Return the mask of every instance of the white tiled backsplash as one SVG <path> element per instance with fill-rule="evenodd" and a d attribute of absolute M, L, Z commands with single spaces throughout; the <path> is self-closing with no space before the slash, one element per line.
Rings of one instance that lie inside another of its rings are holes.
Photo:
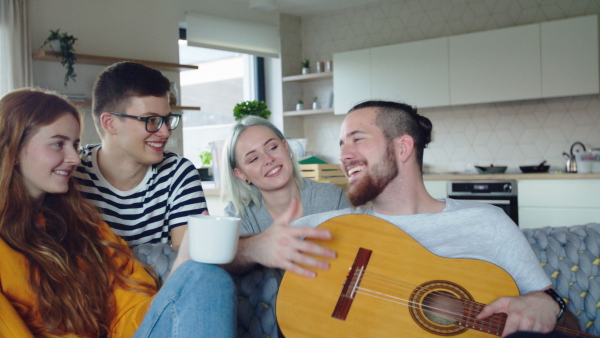
<path fill-rule="evenodd" d="M 421 114 L 429 118 L 433 125 L 433 139 L 424 154 L 424 162 L 427 170 L 440 172 L 455 171 L 474 171 L 474 165 L 508 165 L 508 172 L 520 172 L 518 166 L 538 164 L 546 159 L 551 166 L 551 170 L 563 170 L 565 161 L 562 156 L 562 152 L 568 152 L 573 142 L 580 141 L 589 146 L 600 147 L 600 95 L 556 99 L 536 100 L 480 105 L 459 106 L 420 110 Z M 339 163 L 339 130 L 344 116 L 305 117 L 304 126 L 305 135 L 309 140 L 307 151 L 314 153 L 328 162 Z"/>
<path fill-rule="evenodd" d="M 433 171 L 459 171 L 472 170 L 474 165 L 509 165 L 508 172 L 519 172 L 518 165 L 533 165 L 547 159 L 553 170 L 564 170 L 563 150 L 568 152 L 573 141 L 580 141 L 589 146 L 600 147 L 600 95 L 589 96 L 425 109 L 420 112 L 432 120 L 434 128 L 433 141 L 425 152 L 424 163 Z M 392 0 L 301 18 L 301 55 L 315 62 L 331 60 L 334 53 L 433 38 L 600 13 L 600 1 L 568 0 L 409 0 L 405 1 Z M 339 130 L 344 116 L 305 116 L 303 123 L 304 136 L 310 140 L 307 149 L 329 162 L 339 163 Z M 284 76 L 297 73 L 298 57 L 285 58 L 286 50 L 293 47 L 289 44 L 282 47 Z M 327 91 L 327 83 L 320 88 L 305 86 L 303 96 L 310 98 L 313 94 Z M 282 16 L 282 25 L 298 25 L 296 17 Z M 285 36 L 295 37 L 293 33 L 281 32 Z"/>

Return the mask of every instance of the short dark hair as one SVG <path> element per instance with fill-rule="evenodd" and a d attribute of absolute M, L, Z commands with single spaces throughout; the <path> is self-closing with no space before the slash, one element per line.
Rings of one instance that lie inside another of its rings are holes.
<path fill-rule="evenodd" d="M 359 103 L 350 109 L 348 114 L 356 110 L 367 108 L 377 108 L 376 124 L 382 131 L 388 143 L 392 142 L 394 138 L 404 135 L 410 135 L 414 140 L 416 157 L 421 173 L 423 170 L 423 154 L 424 150 L 431 141 L 432 123 L 428 118 L 418 114 L 416 108 L 403 103 L 388 101 L 371 100 Z"/>
<path fill-rule="evenodd" d="M 95 123 L 98 129 L 100 115 L 104 112 L 111 111 L 124 113 L 132 97 L 155 96 L 155 97 L 166 96 L 170 88 L 170 81 L 159 71 L 144 65 L 138 63 L 125 61 L 113 64 L 105 69 L 98 77 L 95 83 L 92 96 L 93 102 L 92 110 Z"/>

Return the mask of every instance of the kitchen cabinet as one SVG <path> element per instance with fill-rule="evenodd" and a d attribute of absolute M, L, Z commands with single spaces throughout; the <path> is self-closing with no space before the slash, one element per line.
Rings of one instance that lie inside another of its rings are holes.
<path fill-rule="evenodd" d="M 425 180 L 424 183 L 426 189 L 431 196 L 436 199 L 447 198 L 447 182 L 449 181 L 437 180 Z"/>
<path fill-rule="evenodd" d="M 528 25 L 454 36 L 449 37 L 450 101 L 453 105 L 520 100 L 541 97 L 541 56 L 539 38 L 539 24 Z"/>
<path fill-rule="evenodd" d="M 600 222 L 600 179 L 572 180 L 563 179 L 559 180 L 518 180 L 519 224 L 521 228 L 533 228 L 547 226 L 566 226 L 596 222 Z"/>
<path fill-rule="evenodd" d="M 599 92 L 599 84 L 598 19 L 597 15 L 592 15 L 579 18 L 545 22 L 541 24 L 541 45 L 542 93 L 543 97 L 554 97 L 558 96 L 594 94 Z"/>
<path fill-rule="evenodd" d="M 369 100 L 373 98 L 371 94 L 371 70 L 370 68 L 371 52 L 370 48 L 361 50 L 339 53 L 333 55 L 334 67 L 333 75 L 334 97 L 334 113 L 339 115 L 344 114 L 357 103 L 365 100 Z"/>
<path fill-rule="evenodd" d="M 600 92 L 599 83 L 598 20 L 596 15 L 587 16 L 466 34 L 334 54 L 335 67 L 334 86 L 335 114 L 345 114 L 352 105 L 365 99 L 385 99 L 405 102 L 420 107 L 473 104 L 567 96 L 596 94 Z"/>
<path fill-rule="evenodd" d="M 427 107 L 448 106 L 450 102 L 448 51 L 448 38 L 433 39 L 380 47 L 371 49 L 371 68 L 372 98 L 385 100 L 405 102 L 418 107 Z"/>
<path fill-rule="evenodd" d="M 322 72 L 320 73 L 314 73 L 299 75 L 295 75 L 283 77 L 282 81 L 285 83 L 288 82 L 304 82 L 324 80 L 330 79 L 334 76 L 332 72 Z M 310 115 L 333 114 L 333 108 L 310 109 L 312 105 L 312 102 L 305 102 L 305 107 L 306 109 L 302 110 L 284 111 L 283 114 L 284 117 L 289 116 L 305 116 Z"/>

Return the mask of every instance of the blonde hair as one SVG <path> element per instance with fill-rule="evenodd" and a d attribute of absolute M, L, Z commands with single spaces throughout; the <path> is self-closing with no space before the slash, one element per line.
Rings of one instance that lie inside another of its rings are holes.
<path fill-rule="evenodd" d="M 274 132 L 281 141 L 286 139 L 280 130 L 267 120 L 256 116 L 247 116 L 238 122 L 233 128 L 233 130 L 226 142 L 223 149 L 223 165 L 222 178 L 223 184 L 223 199 L 232 203 L 238 216 L 242 217 L 246 217 L 246 208 L 251 205 L 261 206 L 261 194 L 257 187 L 252 184 L 246 184 L 234 175 L 234 170 L 237 166 L 235 155 L 235 151 L 238 140 L 242 133 L 247 129 L 253 126 L 263 126 Z M 291 156 L 292 168 L 293 176 L 297 185 L 301 190 L 304 186 L 301 170 L 292 151 Z"/>

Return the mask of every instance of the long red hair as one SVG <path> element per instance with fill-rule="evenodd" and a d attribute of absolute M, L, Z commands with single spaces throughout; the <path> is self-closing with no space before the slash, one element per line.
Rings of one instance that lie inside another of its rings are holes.
<path fill-rule="evenodd" d="M 64 114 L 72 114 L 82 126 L 82 117 L 77 109 L 57 94 L 32 88 L 25 88 L 10 92 L 0 99 L 0 205 L 0 236 L 11 248 L 24 255 L 29 262 L 29 283 L 36 297 L 35 312 L 39 314 L 43 325 L 48 332 L 55 334 L 71 333 L 76 335 L 97 337 L 108 332 L 115 313 L 115 302 L 112 293 L 114 287 L 121 287 L 149 294 L 156 292 L 156 286 L 130 279 L 123 267 L 131 260 L 136 260 L 127 246 L 103 239 L 99 233 L 101 220 L 96 209 L 82 197 L 72 177 L 69 182 L 69 191 L 63 194 L 46 194 L 41 208 L 34 204 L 24 185 L 22 175 L 15 164 L 20 151 L 40 128 L 51 124 Z M 46 220 L 46 230 L 41 232 L 34 218 L 41 212 Z M 123 265 L 117 264 L 113 258 L 116 254 L 128 257 Z"/>

